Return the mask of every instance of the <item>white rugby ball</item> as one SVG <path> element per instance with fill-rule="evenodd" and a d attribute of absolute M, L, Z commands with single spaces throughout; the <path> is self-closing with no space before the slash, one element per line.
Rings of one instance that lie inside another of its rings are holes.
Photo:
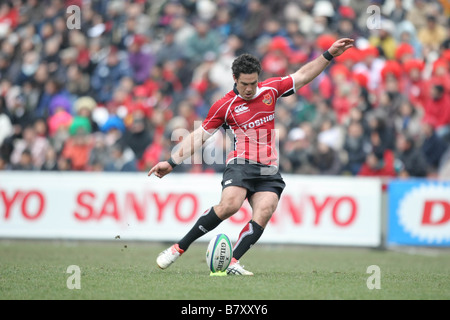
<path fill-rule="evenodd" d="M 226 234 L 218 234 L 210 241 L 206 253 L 206 262 L 209 268 L 213 273 L 226 270 L 230 263 L 233 255 L 233 250 L 231 242 Z"/>

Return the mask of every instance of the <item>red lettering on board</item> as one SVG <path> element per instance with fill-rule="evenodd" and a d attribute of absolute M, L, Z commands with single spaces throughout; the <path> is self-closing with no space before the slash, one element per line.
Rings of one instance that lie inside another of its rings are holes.
<path fill-rule="evenodd" d="M 76 200 L 77 205 L 78 203 L 78 207 L 75 211 L 74 214 L 75 218 L 81 221 L 84 221 L 92 219 L 94 217 L 94 213 L 93 202 L 95 199 L 95 195 L 93 192 L 87 191 L 83 191 L 78 194 Z M 79 213 L 83 211 L 85 212 L 85 214 L 81 213 Z"/>
<path fill-rule="evenodd" d="M 9 197 L 4 190 L 0 190 L 0 197 L 3 203 L 5 209 L 4 218 L 6 220 L 10 219 L 12 210 L 14 206 L 18 206 L 20 208 L 20 212 L 23 217 L 28 220 L 36 220 L 40 218 L 43 214 L 45 209 L 46 204 L 46 200 L 42 192 L 37 190 L 25 191 L 19 190 L 13 193 L 11 197 Z"/>
<path fill-rule="evenodd" d="M 316 197 L 312 195 L 308 197 L 309 198 L 313 207 L 315 216 L 314 221 L 314 225 L 318 225 L 320 223 L 320 219 L 323 212 L 325 208 L 328 204 L 332 197 L 328 196 L 325 199 L 322 204 L 316 202 Z"/>
<path fill-rule="evenodd" d="M 424 205 L 422 221 L 422 225 L 438 225 L 446 223 L 450 220 L 450 203 L 446 201 L 434 200 L 427 200 Z M 437 210 L 435 209 L 440 207 L 442 210 L 442 214 L 439 220 L 436 218 L 437 214 L 436 215 Z"/>
<path fill-rule="evenodd" d="M 192 223 L 201 215 L 200 198 L 194 193 L 169 193 L 163 195 L 155 192 L 143 193 L 141 197 L 132 192 L 119 193 L 111 192 L 102 197 L 92 191 L 81 191 L 76 198 L 76 207 L 73 213 L 75 218 L 80 221 L 111 219 L 118 221 L 122 221 L 132 216 L 139 222 L 143 222 L 150 218 L 160 223 L 168 219 L 167 215 L 181 223 Z M 305 223 L 310 223 L 315 226 L 323 225 L 326 220 L 338 227 L 346 227 L 351 225 L 356 221 L 359 209 L 356 198 L 349 196 L 332 196 L 318 197 L 314 195 L 304 195 L 295 199 L 292 194 L 285 194 L 280 200 L 279 207 L 270 222 L 276 225 L 288 217 L 294 225 L 301 225 Z M 425 206 L 423 223 L 443 223 L 450 220 L 450 203 L 436 202 Z M 237 213 L 229 218 L 230 223 L 239 225 L 248 222 L 252 217 L 252 207 L 245 202 Z M 19 194 L 7 195 L 3 192 L 0 197 L 7 205 L 7 210 L 5 214 L 9 214 L 9 208 L 22 198 Z M 444 216 L 440 219 L 432 218 L 432 206 L 441 206 L 446 210 Z M 40 215 L 43 210 L 43 204 L 36 212 L 26 211 L 25 213 L 30 219 Z M 37 195 L 32 193 L 27 197 L 41 199 Z"/>
<path fill-rule="evenodd" d="M 17 198 L 21 196 L 21 191 L 17 191 L 13 194 L 11 198 L 9 198 L 4 190 L 1 190 L 0 193 L 5 208 L 5 212 L 4 216 L 5 220 L 9 219 L 12 206 L 15 202 L 17 199 Z"/>
<path fill-rule="evenodd" d="M 351 197 L 347 196 L 343 197 L 341 197 L 337 199 L 333 206 L 332 210 L 332 214 L 333 222 L 337 225 L 343 227 L 347 226 L 353 223 L 357 214 L 357 205 L 355 199 Z M 347 203 L 350 205 L 348 213 L 349 212 L 347 220 L 342 220 L 342 219 L 338 214 L 338 212 L 342 212 L 338 209 L 341 208 L 343 203 L 344 205 Z"/>
<path fill-rule="evenodd" d="M 118 207 L 117 200 L 115 193 L 111 192 L 107 195 L 107 196 L 105 201 L 98 215 L 97 219 L 100 220 L 105 217 L 110 217 L 118 221 L 120 220 L 120 215 L 118 211 Z"/>
<path fill-rule="evenodd" d="M 174 194 L 170 193 L 169 194 L 165 199 L 166 200 L 161 201 L 159 198 L 159 196 L 157 193 L 153 193 L 153 197 L 157 206 L 157 212 L 158 210 L 157 216 L 157 220 L 158 222 L 162 221 L 163 216 L 163 212 L 165 208 L 171 199 L 173 198 Z"/>
<path fill-rule="evenodd" d="M 290 195 L 286 195 L 283 200 L 285 203 L 287 208 L 285 208 L 288 212 L 289 214 L 292 218 L 294 224 L 301 224 L 302 222 L 302 211 L 303 213 L 302 206 L 300 201 L 300 205 L 296 206 L 291 196 Z"/>
<path fill-rule="evenodd" d="M 31 220 L 35 220 L 39 218 L 43 212 L 44 211 L 45 203 L 45 199 L 42 193 L 38 191 L 34 190 L 31 191 L 26 193 L 22 201 L 21 210 L 22 214 L 26 219 Z M 36 208 L 34 212 L 33 211 L 30 207 L 32 208 Z M 29 205 L 30 202 L 36 205 Z"/>
<path fill-rule="evenodd" d="M 145 221 L 145 208 L 144 204 L 138 202 L 136 198 L 135 194 L 131 193 L 132 192 L 127 192 L 125 195 L 125 211 L 128 212 L 134 212 L 138 221 Z"/>
<path fill-rule="evenodd" d="M 179 222 L 189 222 L 193 221 L 196 217 L 199 208 L 198 207 L 198 201 L 197 197 L 193 194 L 189 193 L 185 193 L 178 196 L 175 205 L 175 216 Z M 192 203 L 190 212 L 185 216 L 182 213 L 180 208 L 183 204 L 187 203 L 185 199 Z"/>

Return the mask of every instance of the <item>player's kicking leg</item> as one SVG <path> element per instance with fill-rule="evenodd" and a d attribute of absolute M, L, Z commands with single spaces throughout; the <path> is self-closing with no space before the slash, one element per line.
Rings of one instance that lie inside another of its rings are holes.
<path fill-rule="evenodd" d="M 164 269 L 168 268 L 171 264 L 175 262 L 177 258 L 181 256 L 182 253 L 184 253 L 184 250 L 180 249 L 178 244 L 174 244 L 159 254 L 156 261 L 159 268 Z"/>
<path fill-rule="evenodd" d="M 268 223 L 274 212 L 277 206 L 279 197 L 275 192 L 258 192 L 249 197 L 249 202 L 253 210 L 253 216 L 251 221 L 243 228 L 233 249 L 233 258 L 227 270 L 227 275 L 253 275 L 253 273 L 245 269 L 244 266 L 240 265 L 239 260 L 259 239 L 261 237 L 265 227 Z"/>
<path fill-rule="evenodd" d="M 188 248 L 193 242 L 215 228 L 224 220 L 236 213 L 242 205 L 246 196 L 246 189 L 240 187 L 230 186 L 223 190 L 220 203 L 216 206 L 212 207 L 203 214 L 189 232 L 177 243 L 168 248 L 159 254 L 156 260 L 158 266 L 162 269 L 166 269 L 178 259 Z"/>

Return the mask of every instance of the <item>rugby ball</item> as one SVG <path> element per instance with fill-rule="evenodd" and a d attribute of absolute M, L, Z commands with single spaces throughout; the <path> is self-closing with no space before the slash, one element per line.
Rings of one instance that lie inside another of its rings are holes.
<path fill-rule="evenodd" d="M 227 235 L 223 234 L 218 234 L 210 241 L 206 252 L 206 262 L 211 272 L 222 272 L 226 270 L 230 263 L 232 258 L 233 252 L 232 244 Z"/>

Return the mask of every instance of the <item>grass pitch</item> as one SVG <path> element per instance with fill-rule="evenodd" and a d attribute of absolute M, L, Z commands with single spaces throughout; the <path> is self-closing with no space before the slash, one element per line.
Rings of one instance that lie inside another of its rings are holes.
<path fill-rule="evenodd" d="M 413 252 L 349 248 L 295 246 L 267 246 L 259 244 L 254 247 L 241 259 L 241 263 L 256 274 L 252 277 L 211 277 L 205 261 L 206 243 L 195 243 L 176 263 L 166 270 L 161 270 L 156 266 L 155 257 L 168 245 L 142 242 L 129 242 L 118 240 L 107 242 L 49 242 L 13 241 L 1 240 L 0 245 L 0 299 L 5 300 L 168 300 L 362 300 L 450 300 L 450 249 L 417 249 Z M 67 272 L 70 265 L 78 266 L 80 271 L 79 282 L 81 289 L 68 289 L 68 283 L 74 271 Z M 373 265 L 379 266 L 379 289 L 369 289 L 367 283 L 372 274 L 367 268 Z"/>

